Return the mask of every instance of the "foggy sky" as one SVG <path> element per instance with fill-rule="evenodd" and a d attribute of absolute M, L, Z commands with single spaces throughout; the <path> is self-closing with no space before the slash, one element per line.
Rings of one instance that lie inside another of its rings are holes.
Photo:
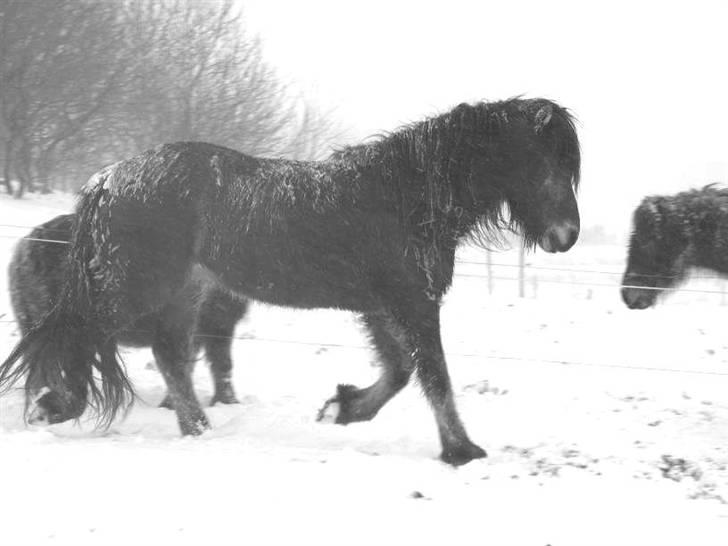
<path fill-rule="evenodd" d="M 614 2 L 598 4 L 567 1 L 527 2 L 449 1 L 438 2 L 241 0 L 251 29 L 260 34 L 267 57 L 287 79 L 311 93 L 325 107 L 335 107 L 335 113 L 359 138 L 440 112 L 462 101 L 501 99 L 520 94 L 551 98 L 571 109 L 578 117 L 583 149 L 583 184 L 580 199 L 584 224 L 603 223 L 616 232 L 627 231 L 631 211 L 645 193 L 670 193 L 716 181 L 728 182 L 728 98 L 727 39 L 728 4 L 719 2 L 661 3 Z"/>

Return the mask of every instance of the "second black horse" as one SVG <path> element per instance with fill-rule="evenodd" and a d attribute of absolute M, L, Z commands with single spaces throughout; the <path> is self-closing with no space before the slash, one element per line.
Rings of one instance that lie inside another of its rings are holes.
<path fill-rule="evenodd" d="M 75 217 L 72 213 L 58 216 L 35 228 L 17 243 L 8 270 L 9 287 L 12 307 L 22 335 L 26 334 L 48 314 L 59 299 L 67 270 L 68 251 Z M 231 348 L 232 338 L 236 324 L 244 317 L 248 307 L 247 300 L 205 283 L 203 278 L 194 284 L 202 299 L 197 320 L 197 330 L 194 337 L 196 347 L 203 348 L 210 365 L 214 386 L 213 403 L 232 404 L 237 402 L 231 379 L 232 369 Z M 150 347 L 155 337 L 160 317 L 155 313 L 149 313 L 115 335 L 116 341 L 122 345 L 134 347 Z M 31 423 L 47 422 L 52 424 L 63 420 L 60 404 L 53 402 L 54 394 L 48 393 L 41 410 L 36 407 L 29 417 Z M 167 408 L 173 408 L 168 394 L 160 405 Z"/>

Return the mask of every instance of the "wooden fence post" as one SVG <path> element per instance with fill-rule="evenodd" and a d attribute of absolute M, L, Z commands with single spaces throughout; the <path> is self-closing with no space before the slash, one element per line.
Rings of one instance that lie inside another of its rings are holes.
<path fill-rule="evenodd" d="M 522 242 L 519 249 L 519 274 L 518 278 L 519 282 L 519 297 L 524 299 L 525 293 L 525 247 Z"/>
<path fill-rule="evenodd" d="M 488 294 L 492 296 L 493 290 L 493 286 L 492 263 L 492 254 L 491 250 L 486 250 L 486 265 L 487 269 L 488 289 Z"/>

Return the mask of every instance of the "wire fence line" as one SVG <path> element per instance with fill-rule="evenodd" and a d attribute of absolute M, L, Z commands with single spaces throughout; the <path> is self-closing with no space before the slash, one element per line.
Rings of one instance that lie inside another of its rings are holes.
<path fill-rule="evenodd" d="M 618 276 L 622 276 L 624 272 L 590 269 L 557 267 L 533 265 L 528 263 L 522 264 L 513 264 L 485 262 L 470 260 L 456 259 L 456 263 L 469 266 L 490 267 L 518 268 L 522 270 L 561 272 L 575 274 L 596 274 Z M 647 290 L 675 292 L 687 292 L 707 294 L 715 294 L 726 295 L 726 290 L 711 290 L 676 287 L 652 287 L 637 285 L 630 285 L 618 283 L 588 282 L 538 277 L 536 281 L 551 284 L 565 284 L 577 286 L 599 287 L 636 288 Z M 485 273 L 477 273 L 455 272 L 455 277 L 524 282 L 524 275 L 514 276 L 497 276 Z M 13 239 L 19 239 L 56 244 L 71 244 L 66 240 L 42 238 L 22 237 L 0 234 L 0 238 Z M 640 274 L 639 277 L 669 280 L 678 278 L 677 276 L 650 274 Z M 703 280 L 712 280 L 725 281 L 726 277 L 698 275 L 692 278 Z M 9 224 L 0 224 L 0 228 L 34 229 L 32 226 L 28 226 Z M 63 231 L 61 230 L 48 230 L 52 231 Z"/>
<path fill-rule="evenodd" d="M 559 284 L 577 286 L 615 288 L 633 288 L 651 291 L 679 292 L 726 295 L 726 290 L 712 290 L 675 287 L 654 287 L 619 283 L 589 282 L 539 277 L 538 283 Z M 453 276 L 464 278 L 479 278 L 477 279 L 523 282 L 523 277 L 511 277 L 474 273 L 455 272 Z M 596 271 L 588 270 L 552 268 L 525 265 L 525 270 L 567 271 L 573 273 L 599 273 Z M 27 240 L 51 243 L 71 244 L 67 241 L 48 239 L 41 239 L 26 237 L 20 237 Z M 642 277 L 668 280 L 678 277 L 658 275 L 639 275 Z M 702 276 L 694 278 L 702 280 L 726 280 L 722 277 Z M 492 266 L 509 267 L 520 267 L 514 264 L 491 264 Z M 473 265 L 486 265 L 478 262 L 455 261 L 459 263 Z M 0 238 L 15 238 L 10 236 L 0 235 Z M 609 273 L 615 275 L 618 273 Z"/>
<path fill-rule="evenodd" d="M 476 358 L 505 361 L 539 363 L 568 366 L 579 366 L 674 373 L 727 376 L 728 373 L 714 371 L 678 369 L 628 364 L 612 364 L 576 361 L 558 360 L 490 353 L 460 353 L 447 351 L 450 357 Z M 513 264 L 457 259 L 456 263 L 468 266 L 516 268 L 537 271 L 545 271 L 587 275 L 595 274 L 621 276 L 623 272 L 589 268 L 540 266 L 531 264 Z M 609 288 L 636 288 L 647 290 L 725 295 L 726 291 L 684 288 L 680 287 L 666 288 L 649 287 L 636 285 L 625 285 L 617 281 L 613 283 L 599 282 L 586 282 L 570 279 L 559 279 L 538 277 L 538 282 L 577 286 Z M 235 340 L 297 345 L 321 348 L 331 348 L 361 350 L 370 350 L 370 346 L 325 342 L 261 337 L 248 335 L 238 336 L 218 336 L 202 334 L 194 334 L 199 338 L 209 337 L 226 338 Z M 498 276 L 481 273 L 456 272 L 455 277 L 508 281 L 513 282 L 523 282 L 523 276 Z M 13 239 L 21 239 L 54 244 L 71 244 L 66 240 L 15 236 L 0 234 L 0 238 Z M 30 230 L 36 227 L 11 224 L 0 224 L 0 228 L 25 229 Z M 700 276 L 700 280 L 724 280 L 724 278 L 715 276 Z M 0 319 L 1 324 L 15 324 L 14 320 Z M 642 275 L 646 277 L 672 278 L 660 275 Z"/>
<path fill-rule="evenodd" d="M 38 225 L 34 226 L 23 225 L 13 224 L 0 224 L 0 228 L 8 228 L 19 229 L 32 230 L 38 227 Z M 67 232 L 63 229 L 57 228 L 41 228 L 47 231 Z"/>
<path fill-rule="evenodd" d="M 527 263 L 523 265 L 518 264 L 492 263 L 468 260 L 456 259 L 456 263 L 472 266 L 491 266 L 495 267 L 516 268 L 524 267 L 529 270 L 574 273 L 599 274 L 604 275 L 621 276 L 625 273 L 622 265 L 619 270 L 610 271 L 591 269 L 584 269 L 581 267 L 593 267 L 593 265 L 587 265 L 573 264 L 573 267 L 567 268 L 563 267 L 543 266 Z M 675 275 L 649 274 L 638 274 L 643 278 L 655 278 L 667 280 L 677 279 L 681 276 Z M 696 275 L 692 278 L 704 280 L 726 280 L 726 277 L 715 275 Z"/>
<path fill-rule="evenodd" d="M 560 284 L 576 286 L 613 288 L 632 288 L 649 291 L 682 292 L 690 293 L 713 294 L 722 295 L 726 293 L 725 291 L 717 290 L 695 289 L 678 287 L 669 287 L 665 288 L 626 284 L 622 284 L 618 282 L 609 283 L 586 282 L 558 279 L 551 279 L 538 277 L 538 283 L 542 282 L 552 284 Z M 485 279 L 490 278 L 486 275 L 462 273 L 455 273 L 454 277 L 475 278 L 481 278 Z M 494 276 L 490 277 L 495 280 L 512 281 L 519 281 L 519 277 L 503 277 Z"/>
<path fill-rule="evenodd" d="M 4 235 L 0 234 L 0 238 L 18 240 L 22 239 L 32 241 L 43 242 L 48 243 L 63 244 L 67 245 L 71 243 L 65 240 L 45 239 L 29 237 L 17 237 L 8 235 Z"/>
<path fill-rule="evenodd" d="M 543 266 L 530 263 L 520 264 L 502 263 L 461 259 L 456 259 L 456 263 L 470 266 L 493 267 L 516 268 L 525 268 L 529 270 L 540 271 L 548 271 L 570 273 L 580 273 L 604 275 L 621 276 L 624 272 L 622 268 L 609 271 L 602 269 L 591 269 L 594 264 L 572 264 L 572 267 L 565 267 Z M 17 240 L 22 239 L 33 241 L 61 244 L 72 244 L 67 240 L 44 238 L 37 238 L 26 236 L 5 235 L 3 233 L 0 238 L 13 239 Z M 7 228 L 31 230 L 38 226 L 29 226 L 13 224 L 0 224 L 0 228 Z M 678 276 L 664 275 L 640 274 L 644 278 L 650 278 L 673 279 Z M 704 280 L 725 280 L 725 278 L 720 276 L 707 276 L 702 275 L 694 277 Z M 66 230 L 47 228 L 42 228 L 46 231 L 53 231 L 66 233 Z"/>
<path fill-rule="evenodd" d="M 620 363 L 616 364 L 544 358 L 537 356 L 519 356 L 496 353 L 489 353 L 446 351 L 446 356 L 458 358 L 475 358 L 487 360 L 495 360 L 507 362 L 556 365 L 558 366 L 598 368 L 683 374 L 694 375 L 728 376 L 728 372 L 722 372 L 710 370 L 694 370 L 679 368 L 668 368 L 656 366 L 647 366 L 639 364 Z M 222 336 L 199 334 L 195 334 L 194 337 L 203 338 L 207 337 L 229 339 L 250 342 L 256 342 L 314 347 L 318 349 L 325 348 L 330 348 L 363 351 L 372 351 L 373 347 L 366 345 L 359 345 L 318 341 L 295 340 L 287 338 L 275 338 L 250 335 L 234 336 Z M 0 323 L 15 323 L 11 320 L 0 320 Z"/>

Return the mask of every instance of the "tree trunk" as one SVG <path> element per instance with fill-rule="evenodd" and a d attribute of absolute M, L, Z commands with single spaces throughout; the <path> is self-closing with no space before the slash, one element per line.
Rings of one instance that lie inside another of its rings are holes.
<path fill-rule="evenodd" d="M 11 162 L 12 146 L 12 142 L 9 138 L 5 143 L 5 160 L 3 170 L 3 181 L 8 195 L 13 195 L 13 190 L 11 182 Z"/>
<path fill-rule="evenodd" d="M 18 187 L 14 194 L 14 199 L 18 199 L 22 198 L 25 192 L 26 188 L 26 183 L 21 177 L 17 177 L 19 178 L 18 183 L 19 181 Z"/>

